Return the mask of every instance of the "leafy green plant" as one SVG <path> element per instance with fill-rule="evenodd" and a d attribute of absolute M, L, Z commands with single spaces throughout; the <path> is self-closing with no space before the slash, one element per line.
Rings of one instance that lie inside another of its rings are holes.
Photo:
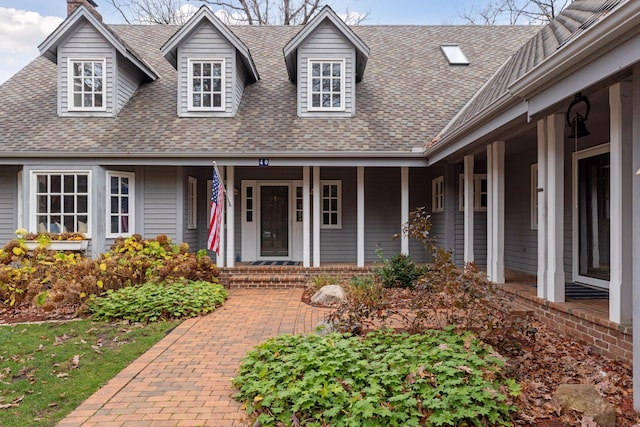
<path fill-rule="evenodd" d="M 217 307 L 223 304 L 228 294 L 226 290 L 220 285 L 199 281 L 186 281 L 170 283 L 156 283 L 150 282 L 140 286 L 126 287 L 116 291 L 108 290 L 104 295 L 94 298 L 88 305 L 95 319 L 104 320 L 122 319 L 139 322 L 151 322 L 159 320 L 179 319 L 193 317 L 213 311 Z"/>
<path fill-rule="evenodd" d="M 504 377 L 502 360 L 489 347 L 469 334 L 459 334 L 447 331 L 429 331 L 421 335 L 396 334 L 389 331 L 381 331 L 362 337 L 338 334 L 299 336 L 283 336 L 269 340 L 247 354 L 233 383 L 239 390 L 235 398 L 244 404 L 248 412 L 263 426 L 291 425 L 320 426 L 412 426 L 511 425 L 512 399 L 519 393 L 518 384 Z"/>
<path fill-rule="evenodd" d="M 412 261 L 409 255 L 403 254 L 396 254 L 390 259 L 383 259 L 383 264 L 375 268 L 374 272 L 381 281 L 385 287 L 390 288 L 396 287 L 405 288 L 413 288 L 416 280 L 424 274 L 425 269 L 418 266 Z M 382 252 L 380 249 L 377 254 L 382 258 Z"/>

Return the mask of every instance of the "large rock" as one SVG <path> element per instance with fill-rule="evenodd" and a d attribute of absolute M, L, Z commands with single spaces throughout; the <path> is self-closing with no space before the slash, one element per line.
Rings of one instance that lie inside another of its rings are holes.
<path fill-rule="evenodd" d="M 599 426 L 608 427 L 615 427 L 616 423 L 616 416 L 614 406 L 605 400 L 597 391 L 593 385 L 583 384 L 561 384 L 558 388 L 554 395 L 554 397 L 564 411 L 576 410 L 593 419 Z"/>
<path fill-rule="evenodd" d="M 330 305 L 342 302 L 346 300 L 346 295 L 342 287 L 338 285 L 327 285 L 319 289 L 311 298 L 311 303 L 318 305 Z"/>

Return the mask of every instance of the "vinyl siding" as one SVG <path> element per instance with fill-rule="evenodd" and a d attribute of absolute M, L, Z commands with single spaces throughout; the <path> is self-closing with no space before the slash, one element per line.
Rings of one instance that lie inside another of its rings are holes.
<path fill-rule="evenodd" d="M 427 173 L 426 168 L 409 168 L 409 207 L 410 213 L 420 207 L 428 208 L 430 204 L 430 181 Z M 410 239 L 409 249 L 409 253 L 413 261 L 418 262 L 426 262 L 430 260 L 421 242 L 414 239 Z"/>
<path fill-rule="evenodd" d="M 537 271 L 537 230 L 531 229 L 531 165 L 537 162 L 537 153 L 534 149 L 515 154 L 506 158 L 505 165 L 505 228 L 504 232 L 505 240 L 505 268 L 536 275 Z"/>
<path fill-rule="evenodd" d="M 235 110 L 233 106 L 235 97 L 233 95 L 234 89 L 235 49 L 209 22 L 202 22 L 193 34 L 178 50 L 178 110 L 180 116 L 231 116 Z M 225 111 L 188 111 L 188 59 L 214 59 L 219 60 L 224 59 L 225 63 L 224 78 L 225 90 Z"/>
<path fill-rule="evenodd" d="M 332 24 L 327 22 L 319 26 L 316 30 L 300 47 L 298 51 L 298 88 L 298 116 L 315 116 L 330 117 L 341 116 L 349 117 L 355 115 L 355 48 L 346 41 Z M 326 112 L 308 111 L 308 60 L 309 59 L 345 59 L 344 77 L 345 81 L 345 112 L 337 111 Z"/>
<path fill-rule="evenodd" d="M 118 64 L 118 71 L 117 75 L 118 81 L 117 90 L 117 109 L 116 113 L 119 113 L 136 91 L 142 80 L 142 73 L 130 64 L 125 58 L 118 54 L 117 58 Z"/>
<path fill-rule="evenodd" d="M 182 225 L 176 223 L 178 207 L 176 203 L 177 198 L 176 177 L 176 169 L 171 167 L 162 166 L 154 167 L 145 167 L 144 180 L 144 212 L 138 213 L 143 215 L 143 223 L 144 225 L 143 236 L 147 238 L 153 238 L 159 234 L 165 234 L 175 241 L 177 234 L 177 227 Z"/>
<path fill-rule="evenodd" d="M 17 227 L 17 178 L 18 168 L 10 166 L 5 166 L 0 169 L 0 181 L 3 185 L 0 185 L 0 218 L 3 218 L 0 222 L 0 247 L 4 246 L 7 242 L 15 237 L 15 231 Z"/>
<path fill-rule="evenodd" d="M 58 56 L 58 67 L 60 79 L 59 86 L 59 96 L 60 102 L 59 113 L 62 115 L 79 115 L 110 116 L 114 114 L 114 74 L 115 50 L 94 27 L 87 23 L 84 23 L 60 46 Z M 69 103 L 68 96 L 68 59 L 96 59 L 94 60 L 106 59 L 105 79 L 104 83 L 106 86 L 106 112 L 97 111 L 85 112 L 79 112 L 73 111 L 69 112 L 68 107 Z"/>
<path fill-rule="evenodd" d="M 320 229 L 320 244 L 321 262 L 355 262 L 357 259 L 357 197 L 356 168 L 330 168 L 321 168 L 321 181 L 326 180 L 338 180 L 342 182 L 342 228 L 338 229 Z M 366 224 L 367 211 L 365 207 L 365 222 Z M 367 227 L 365 223 L 365 236 L 367 233 Z M 368 170 L 365 167 L 365 178 Z"/>
<path fill-rule="evenodd" d="M 237 112 L 244 92 L 244 88 L 246 83 L 247 78 L 247 74 L 238 53 L 236 51 L 235 68 L 236 72 L 235 79 L 233 102 L 233 110 L 234 114 Z"/>
<path fill-rule="evenodd" d="M 400 168 L 365 168 L 365 262 L 379 261 L 376 251 L 377 247 L 382 249 L 384 257 L 389 258 L 401 251 L 399 238 L 394 240 L 393 236 L 401 231 L 400 216 Z"/>

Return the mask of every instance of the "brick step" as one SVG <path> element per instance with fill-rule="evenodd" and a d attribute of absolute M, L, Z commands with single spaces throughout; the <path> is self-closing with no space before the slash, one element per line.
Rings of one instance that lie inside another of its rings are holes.
<path fill-rule="evenodd" d="M 337 277 L 343 280 L 347 280 L 356 275 L 367 275 L 372 273 L 372 267 L 359 268 L 352 266 L 332 266 L 316 268 L 305 268 L 297 266 L 237 266 L 239 267 L 222 268 L 219 277 L 221 283 L 228 288 L 303 288 L 317 276 L 322 276 Z"/>

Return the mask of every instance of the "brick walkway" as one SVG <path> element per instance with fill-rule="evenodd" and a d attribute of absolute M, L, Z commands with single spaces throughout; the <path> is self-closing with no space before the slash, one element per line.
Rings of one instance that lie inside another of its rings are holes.
<path fill-rule="evenodd" d="M 121 372 L 59 423 L 58 427 L 85 426 L 113 427 L 118 426 L 214 426 L 219 427 L 247 425 L 245 413 L 231 396 L 234 392 L 229 381 L 236 373 L 240 360 L 249 349 L 268 338 L 283 334 L 308 332 L 313 330 L 326 311 L 300 303 L 302 289 L 274 290 L 239 289 L 230 291 L 229 299 L 224 306 L 207 316 L 185 321 L 148 351 Z"/>

